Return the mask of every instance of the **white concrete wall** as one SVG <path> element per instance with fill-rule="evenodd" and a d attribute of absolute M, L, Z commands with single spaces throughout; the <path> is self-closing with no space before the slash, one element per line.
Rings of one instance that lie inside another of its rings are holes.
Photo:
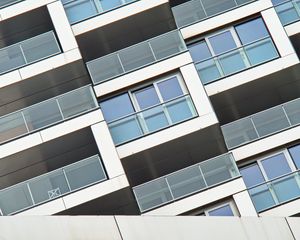
<path fill-rule="evenodd" d="M 0 239 L 7 240 L 22 240 L 26 239 L 35 240 L 46 240 L 50 239 L 65 240 L 146 240 L 160 240 L 164 239 L 181 240 L 197 240 L 201 239 L 218 240 L 276 240 L 290 240 L 299 239 L 300 235 L 299 226 L 300 222 L 300 218 L 270 218 L 244 217 L 240 218 L 234 217 L 152 217 L 130 216 L 67 216 L 43 217 L 39 216 L 23 217 L 19 216 L 17 217 L 1 217 L 0 222 L 1 230 L 0 235 Z"/>

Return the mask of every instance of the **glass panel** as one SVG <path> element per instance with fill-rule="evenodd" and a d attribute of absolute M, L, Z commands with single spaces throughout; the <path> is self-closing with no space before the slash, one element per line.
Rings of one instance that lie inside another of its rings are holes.
<path fill-rule="evenodd" d="M 65 10 L 67 15 L 70 22 L 70 23 L 74 23 L 79 21 L 93 16 L 97 14 L 98 12 L 96 7 L 93 1 L 89 0 L 77 0 L 64 5 Z"/>
<path fill-rule="evenodd" d="M 0 118 L 0 143 L 2 142 L 27 133 L 28 133 L 23 117 L 20 111 Z"/>
<path fill-rule="evenodd" d="M 140 127 L 139 123 L 137 119 L 137 116 L 134 115 L 109 124 L 109 129 L 115 144 L 119 144 L 128 141 L 139 137 L 143 135 L 143 133 Z"/>
<path fill-rule="evenodd" d="M 227 31 L 211 37 L 209 37 L 209 39 L 210 43 L 216 55 L 226 52 L 233 49 L 237 47 L 237 46 L 232 36 L 230 31 Z"/>
<path fill-rule="evenodd" d="M 257 114 L 252 116 L 253 121 L 258 132 L 258 133 L 261 137 L 281 130 L 286 128 L 290 126 L 290 125 L 281 106 L 276 107 L 263 112 L 261 112 Z"/>
<path fill-rule="evenodd" d="M 68 166 L 64 168 L 66 176 L 68 180 L 71 191 L 75 190 L 80 188 L 100 181 L 106 179 L 106 176 L 102 167 L 100 163 L 100 160 L 98 156 L 95 156 L 90 158 L 76 163 L 72 165 Z"/>
<path fill-rule="evenodd" d="M 277 57 L 278 57 L 278 54 L 275 48 L 271 39 L 266 39 L 250 45 L 244 48 L 251 65 L 255 65 L 268 61 Z"/>
<path fill-rule="evenodd" d="M 190 97 L 188 95 L 187 97 L 181 98 L 168 103 L 166 103 L 165 107 L 168 113 L 172 123 L 173 124 L 186 120 L 193 117 L 197 115 L 193 104 Z"/>
<path fill-rule="evenodd" d="M 153 132 L 157 130 L 161 129 L 168 126 L 169 124 L 168 122 L 162 106 L 158 106 L 144 111 L 138 114 L 138 116 L 140 120 L 140 122 L 144 131 L 144 133 Z"/>
<path fill-rule="evenodd" d="M 16 45 L 1 49 L 0 50 L 0 73 L 2 73 L 10 70 L 15 69 L 22 66 L 26 64 L 25 60 L 21 51 L 20 47 Z"/>
<path fill-rule="evenodd" d="M 155 59 L 153 55 L 149 45 L 148 42 L 144 42 L 139 44 L 123 50 L 119 52 L 119 55 L 123 66 L 126 72 L 127 71 L 133 70 L 146 65 L 155 61 Z"/>
<path fill-rule="evenodd" d="M 222 126 L 222 130 L 226 143 L 227 147 L 230 149 L 234 147 L 238 146 L 244 143 L 249 142 L 253 140 L 258 138 L 258 136 L 252 123 L 250 118 L 245 118 L 224 126 Z"/>
<path fill-rule="evenodd" d="M 287 3 L 280 5 L 275 8 L 278 15 L 282 24 L 285 25 L 292 23 L 299 20 L 300 18 L 299 14 L 296 10 L 292 2 L 287 2 Z"/>
<path fill-rule="evenodd" d="M 158 206 L 164 203 L 166 203 L 172 200 L 172 197 L 169 189 L 165 180 L 166 179 L 156 179 L 155 181 L 151 182 L 145 184 L 135 188 L 134 191 L 135 194 L 141 210 L 142 211 Z"/>
<path fill-rule="evenodd" d="M 208 186 L 211 186 L 222 182 L 230 179 L 239 175 L 239 173 L 235 165 L 234 160 L 231 159 L 230 155 L 224 155 L 226 156 L 217 157 L 201 163 L 200 166 L 204 176 L 204 178 Z"/>
<path fill-rule="evenodd" d="M 117 54 L 114 54 L 106 56 L 103 57 L 88 63 L 87 64 L 88 69 L 94 83 L 99 83 L 111 78 L 119 75 L 123 73 L 124 73 L 120 62 Z"/>
<path fill-rule="evenodd" d="M 157 60 L 163 59 L 170 56 L 177 54 L 185 50 L 186 50 L 186 46 L 179 32 L 178 31 L 174 31 L 160 36 L 153 39 L 149 41 L 155 56 Z"/>
<path fill-rule="evenodd" d="M 188 46 L 189 51 L 194 62 L 198 62 L 206 59 L 211 57 L 212 56 L 208 47 L 205 41 L 201 41 L 201 42 L 193 44 L 193 45 Z"/>
<path fill-rule="evenodd" d="M 202 3 L 207 14 L 208 15 L 210 16 L 227 10 L 235 7 L 236 5 L 235 0 L 202 0 Z"/>
<path fill-rule="evenodd" d="M 225 75 L 221 72 L 220 66 L 219 68 L 218 66 L 218 62 L 214 59 L 209 59 L 209 60 L 202 62 L 201 62 L 195 66 L 198 72 L 200 79 L 203 84 L 207 84 Z"/>
<path fill-rule="evenodd" d="M 112 120 L 120 118 L 120 117 L 128 115 L 135 112 L 130 99 L 129 95 L 127 93 L 120 95 L 107 100 L 102 102 L 100 102 L 100 106 L 105 119 L 108 122 L 112 121 Z"/>
<path fill-rule="evenodd" d="M 207 16 L 203 9 L 201 2 L 198 0 L 192 0 L 172 8 L 173 13 L 176 21 L 177 26 L 180 27 L 197 21 L 206 18 Z"/>
<path fill-rule="evenodd" d="M 219 61 L 221 65 L 223 71 L 225 75 L 228 75 L 242 70 L 246 68 L 247 67 L 245 61 L 244 63 L 244 58 L 245 58 L 240 49 L 233 51 L 220 56 L 219 57 Z"/>
<path fill-rule="evenodd" d="M 267 184 L 266 184 L 259 186 L 249 190 L 249 193 L 251 197 L 255 207 L 257 211 L 258 212 L 276 205 L 275 201 L 269 189 Z"/>
<path fill-rule="evenodd" d="M 6 190 L 2 190 L 0 193 L 0 207 L 4 215 L 7 215 L 15 212 L 29 207 L 33 205 L 33 203 L 29 192 L 26 184 L 19 184 L 21 185 L 13 186 L 13 187 Z"/>
<path fill-rule="evenodd" d="M 155 89 L 153 85 L 148 87 L 134 92 L 134 94 L 135 96 L 140 109 L 141 110 L 145 109 L 158 104 L 160 103 L 158 96 Z"/>
<path fill-rule="evenodd" d="M 92 109 L 96 107 L 96 105 L 90 88 L 82 88 L 66 94 L 61 97 L 58 98 L 58 102 L 62 112 L 64 118 L 68 118 L 74 116 Z"/>
<path fill-rule="evenodd" d="M 282 153 L 281 153 L 274 156 L 267 158 L 262 161 L 261 162 L 265 172 L 269 180 L 291 172 L 291 168 L 289 166 L 284 154 Z"/>
<path fill-rule="evenodd" d="M 288 149 L 289 152 L 298 170 L 299 168 L 300 170 L 300 145 L 299 145 L 292 147 Z"/>
<path fill-rule="evenodd" d="M 48 32 L 27 40 L 23 42 L 20 44 L 23 50 L 27 63 L 30 63 L 49 56 L 56 54 L 60 52 L 60 50 L 53 32 Z"/>
<path fill-rule="evenodd" d="M 1 0 L 0 3 L 0 7 L 5 7 L 11 4 L 13 4 L 24 0 Z"/>
<path fill-rule="evenodd" d="M 161 95 L 163 99 L 163 101 L 167 101 L 180 96 L 183 95 L 183 92 L 176 76 L 158 83 L 157 84 L 158 87 Z"/>
<path fill-rule="evenodd" d="M 100 0 L 101 8 L 102 6 L 103 11 L 106 11 L 119 6 L 122 5 L 122 1 L 120 0 Z"/>
<path fill-rule="evenodd" d="M 51 100 L 38 104 L 24 110 L 23 111 L 25 119 L 26 119 L 27 125 L 30 131 L 38 129 L 44 127 L 62 120 L 63 119 L 55 99 L 51 99 Z"/>
<path fill-rule="evenodd" d="M 292 101 L 286 104 L 284 104 L 284 108 L 289 119 L 292 125 L 295 125 L 300 123 L 300 99 L 299 99 Z"/>
<path fill-rule="evenodd" d="M 198 166 L 194 166 L 177 172 L 166 177 L 169 184 L 171 190 L 175 199 L 186 195 L 200 190 L 206 187 L 206 185 L 203 179 L 203 177 Z"/>
<path fill-rule="evenodd" d="M 240 39 L 243 45 L 245 45 L 252 42 L 263 38 L 269 36 L 269 34 L 262 19 L 260 18 L 256 18 L 258 19 L 252 20 L 247 22 L 236 26 L 235 28 Z"/>
<path fill-rule="evenodd" d="M 248 188 L 252 187 L 253 186 L 257 185 L 264 182 L 265 180 L 257 164 L 249 166 L 248 166 L 244 168 L 240 169 L 240 172 L 247 187 Z"/>
<path fill-rule="evenodd" d="M 46 175 L 33 179 L 29 184 L 34 201 L 36 204 L 39 203 L 55 198 L 59 197 L 61 195 L 70 191 L 67 184 L 65 177 L 62 171 L 63 170 L 57 170 L 59 171 L 52 172 Z"/>
<path fill-rule="evenodd" d="M 298 173 L 292 175 L 284 177 L 273 182 L 272 183 L 273 188 L 278 199 L 280 203 L 285 202 L 298 197 L 300 196 L 299 180 L 299 176 Z"/>
<path fill-rule="evenodd" d="M 226 205 L 215 209 L 208 212 L 209 216 L 234 216 L 233 212 L 229 204 Z"/>
<path fill-rule="evenodd" d="M 274 6 L 280 4 L 281 3 L 283 3 L 290 0 L 271 0 Z"/>

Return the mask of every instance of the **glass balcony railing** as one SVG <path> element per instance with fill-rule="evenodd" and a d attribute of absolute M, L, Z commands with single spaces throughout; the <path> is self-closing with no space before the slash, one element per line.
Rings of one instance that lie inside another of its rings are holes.
<path fill-rule="evenodd" d="M 239 146 L 276 133 L 283 130 L 293 127 L 300 124 L 300 98 L 295 100 L 294 100 L 258 113 L 253 115 L 222 126 L 222 130 L 225 140 L 228 149 L 232 149 Z"/>
<path fill-rule="evenodd" d="M 257 211 L 257 212 L 261 212 L 270 208 L 286 202 L 300 197 L 300 177 L 299 172 L 296 172 L 280 177 L 268 182 L 264 183 L 248 189 L 250 195 L 253 203 Z"/>
<path fill-rule="evenodd" d="M 135 2 L 140 0 L 61 0 L 63 4 L 68 18 L 70 23 L 73 24 L 78 22 L 101 14 L 110 10 L 115 9 L 130 3 Z"/>
<path fill-rule="evenodd" d="M 4 48 L 0 49 L 0 74 L 13 70 L 32 63 L 49 57 L 57 54 L 62 52 L 61 51 L 53 31 L 50 31 L 34 37 L 15 44 Z"/>
<path fill-rule="evenodd" d="M 283 26 L 293 23 L 297 21 L 300 21 L 300 0 L 272 0 L 273 4 Z"/>
<path fill-rule="evenodd" d="M 267 37 L 268 38 L 261 39 L 252 43 L 230 51 L 202 61 L 195 63 L 199 76 L 203 84 L 207 84 L 222 78 L 236 73 L 257 65 L 261 64 L 279 57 L 279 56 L 271 38 Z"/>
<path fill-rule="evenodd" d="M 107 179 L 102 163 L 99 156 L 93 156 L 62 168 L 37 177 L 2 190 L 0 190 L 0 210 L 3 215 L 9 215 L 31 208 L 35 206 L 57 198 L 80 189 L 85 188 L 93 184 L 103 181 Z"/>
<path fill-rule="evenodd" d="M 189 95 L 179 97 L 158 105 L 153 106 L 142 111 L 134 113 L 108 123 L 108 126 L 114 142 L 117 145 L 133 140 L 168 127 L 174 125 L 192 118 L 198 115 L 195 109 L 192 101 Z"/>
<path fill-rule="evenodd" d="M 88 69 L 94 84 L 97 84 L 108 80 L 115 77 L 125 74 L 129 72 L 146 66 L 156 62 L 170 57 L 178 54 L 182 52 L 187 50 L 185 43 L 179 31 L 176 30 L 137 44 L 108 55 L 102 57 L 94 60 L 87 63 L 87 67 Z"/>
<path fill-rule="evenodd" d="M 225 154 L 186 168 L 165 176 L 146 183 L 133 188 L 134 193 L 141 211 L 141 213 L 168 203 L 214 186 L 233 179 L 240 176 L 239 172 L 232 154 Z"/>
<path fill-rule="evenodd" d="M 81 114 L 92 110 L 98 107 L 96 99 L 90 86 L 86 87 L 83 87 L 67 93 L 45 101 L 7 115 L 0 117 L 0 143 L 7 141 L 20 136 L 28 134 L 35 131 L 57 123 Z"/>
<path fill-rule="evenodd" d="M 8 7 L 6 6 L 12 5 L 19 2 L 23 1 L 25 0 L 0 0 L 0 9 L 3 8 Z"/>
<path fill-rule="evenodd" d="M 217 15 L 223 13 L 227 11 L 241 6 L 256 0 L 227 0 L 223 1 L 217 0 L 190 0 L 190 1 L 183 3 L 172 8 L 172 11 L 174 15 L 176 23 L 178 27 L 182 27 L 193 23 L 198 22 Z"/>

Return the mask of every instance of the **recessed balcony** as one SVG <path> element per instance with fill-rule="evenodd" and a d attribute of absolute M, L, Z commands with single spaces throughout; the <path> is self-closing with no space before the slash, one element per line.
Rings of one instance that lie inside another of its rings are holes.
<path fill-rule="evenodd" d="M 73 24 L 104 13 L 111 10 L 122 7 L 123 6 L 130 3 L 138 1 L 139 0 L 91 0 L 87 1 L 75 0 L 62 0 L 66 13 L 70 23 Z"/>
<path fill-rule="evenodd" d="M 59 96 L 50 99 L 13 113 L 0 117 L 0 143 L 2 143 L 10 140 L 42 129 L 82 114 L 96 109 L 98 105 L 93 93 L 92 89 L 89 85 L 88 87 L 83 87 Z"/>
<path fill-rule="evenodd" d="M 176 6 L 171 9 L 174 15 L 176 23 L 178 27 L 183 27 L 209 18 L 239 7 L 241 6 L 256 1 L 254 0 L 229 0 L 225 1 L 213 0 L 214 1 L 208 0 L 191 0 Z"/>
<path fill-rule="evenodd" d="M 94 60 L 87 63 L 87 67 L 91 76 L 92 80 L 94 84 L 98 84 L 109 80 L 116 77 L 123 75 L 141 68 L 163 60 L 179 54 L 183 52 L 187 51 L 187 49 L 183 39 L 179 31 L 175 30 L 167 33 L 137 44 L 121 50 Z"/>
<path fill-rule="evenodd" d="M 254 141 L 277 133 L 296 126 L 300 124 L 300 99 L 297 99 L 286 103 L 269 109 L 244 118 L 228 124 L 221 126 L 222 130 L 225 140 L 228 149 L 236 148 L 240 146 Z"/>
<path fill-rule="evenodd" d="M 99 156 L 93 156 L 56 170 L 40 176 L 7 188 L 0 191 L 0 211 L 2 215 L 11 215 L 49 201 L 53 200 L 62 196 L 100 182 L 106 180 L 107 178 L 103 165 Z"/>
<path fill-rule="evenodd" d="M 180 199 L 195 193 L 206 190 L 215 186 L 239 177 L 240 175 L 234 160 L 231 154 L 226 154 L 202 162 L 170 174 L 165 176 L 135 187 L 133 189 L 136 198 L 141 212 L 148 211 L 152 209 Z"/>

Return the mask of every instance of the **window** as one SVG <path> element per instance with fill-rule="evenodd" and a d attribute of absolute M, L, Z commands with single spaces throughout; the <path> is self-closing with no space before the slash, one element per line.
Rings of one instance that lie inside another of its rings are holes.
<path fill-rule="evenodd" d="M 296 145 L 296 146 L 289 148 L 288 150 L 292 158 L 294 163 L 295 163 L 297 169 L 300 169 L 300 145 Z"/>
<path fill-rule="evenodd" d="M 206 216 L 239 216 L 239 213 L 235 204 L 233 200 L 230 200 L 230 201 L 223 203 L 215 205 L 212 207 L 207 208 L 204 212 Z"/>
<path fill-rule="evenodd" d="M 281 22 L 284 26 L 300 20 L 300 1 L 298 0 L 272 0 L 272 2 L 279 17 Z"/>
<path fill-rule="evenodd" d="M 248 68 L 268 61 L 278 57 L 277 51 L 271 39 L 267 29 L 262 19 L 263 18 L 257 18 L 221 31 L 217 33 L 208 36 L 198 42 L 192 44 L 188 47 L 194 62 L 195 62 L 198 73 L 202 82 L 206 84 L 221 78 L 238 72 Z"/>
<path fill-rule="evenodd" d="M 141 88 L 132 90 L 110 99 L 101 102 L 100 104 L 105 120 L 108 122 L 109 128 L 115 144 L 123 143 L 139 137 L 156 131 L 191 118 L 197 115 L 191 100 L 180 76 L 176 75 L 174 76 L 168 77 Z"/>
<path fill-rule="evenodd" d="M 240 171 L 256 209 L 259 212 L 279 204 L 295 198 L 300 197 L 300 190 L 299 173 L 295 172 L 297 167 L 295 159 L 299 156 L 299 150 L 298 145 L 287 150 L 282 151 L 273 155 L 260 159 L 252 165 L 244 167 Z"/>

